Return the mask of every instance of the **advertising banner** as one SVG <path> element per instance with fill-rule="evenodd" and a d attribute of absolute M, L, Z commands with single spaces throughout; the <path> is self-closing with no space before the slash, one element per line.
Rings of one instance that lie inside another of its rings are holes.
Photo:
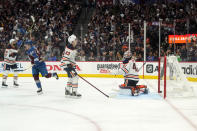
<path fill-rule="evenodd" d="M 77 62 L 77 66 L 76 69 L 78 73 L 79 74 L 86 77 L 115 77 L 112 75 L 110 75 L 110 72 L 113 72 L 119 70 L 122 66 L 122 62 Z M 141 70 L 139 72 L 140 78 L 151 79 L 157 79 L 158 73 L 158 63 L 156 62 L 146 62 L 143 69 L 143 62 L 136 62 L 136 67 Z M 187 77 L 192 78 L 196 78 L 197 80 L 197 62 L 181 62 L 179 63 L 183 72 L 186 76 Z M 17 62 L 18 70 L 20 78 L 21 77 L 31 77 L 32 75 L 31 67 L 31 63 L 29 62 Z M 60 64 L 60 62 L 46 62 L 46 65 L 48 72 L 56 72 L 58 73 L 60 77 L 67 77 L 67 75 L 65 71 L 59 66 Z M 2 76 L 3 70 L 4 65 L 3 62 L 0 62 L 0 76 Z M 14 76 L 12 75 L 12 71 L 9 76 Z M 123 77 L 120 75 L 116 76 L 119 77 Z M 143 75 L 144 73 L 144 77 Z"/>
<path fill-rule="evenodd" d="M 190 43 L 192 39 L 195 40 L 196 40 L 197 36 L 197 34 L 187 34 L 185 35 L 168 35 L 168 42 L 169 44 L 176 43 Z"/>

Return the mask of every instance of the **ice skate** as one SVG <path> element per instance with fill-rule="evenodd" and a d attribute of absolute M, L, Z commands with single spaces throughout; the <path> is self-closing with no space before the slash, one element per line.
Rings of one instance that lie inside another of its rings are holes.
<path fill-rule="evenodd" d="M 20 87 L 18 86 L 20 85 L 16 83 L 18 82 L 14 82 L 13 86 L 16 88 Z"/>
<path fill-rule="evenodd" d="M 65 95 L 66 97 L 71 96 L 71 92 L 70 91 L 66 89 L 65 91 Z"/>
<path fill-rule="evenodd" d="M 7 88 L 9 86 L 7 84 L 3 82 L 2 84 L 2 88 Z"/>
<path fill-rule="evenodd" d="M 39 95 L 43 94 L 42 89 L 43 88 L 38 88 L 37 93 Z"/>
<path fill-rule="evenodd" d="M 57 73 L 54 73 L 54 76 L 58 81 L 59 77 Z"/>
<path fill-rule="evenodd" d="M 81 98 L 82 95 L 76 92 L 72 92 L 71 94 L 71 98 Z"/>

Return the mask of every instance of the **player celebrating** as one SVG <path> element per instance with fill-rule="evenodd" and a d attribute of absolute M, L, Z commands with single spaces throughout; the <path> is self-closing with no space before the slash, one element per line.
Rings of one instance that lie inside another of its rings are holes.
<path fill-rule="evenodd" d="M 33 43 L 31 40 L 27 40 L 29 41 L 26 41 L 24 47 L 25 45 L 26 52 L 28 55 L 31 61 L 32 67 L 32 74 L 38 88 L 37 92 L 38 94 L 42 94 L 42 88 L 41 83 L 39 79 L 39 73 L 41 73 L 41 75 L 47 78 L 54 77 L 57 79 L 59 79 L 58 75 L 56 74 L 58 73 L 48 73 L 47 68 L 46 70 L 46 65 L 41 56 L 41 52 L 35 47 L 34 48 Z"/>
<path fill-rule="evenodd" d="M 123 63 L 123 67 L 118 70 L 118 71 L 110 73 L 111 74 L 115 75 L 122 74 L 124 77 L 124 81 L 125 81 L 123 85 L 122 83 L 119 87 L 122 89 L 131 89 L 136 87 L 136 85 L 138 82 L 139 81 L 138 70 L 136 66 L 134 58 L 133 60 L 130 53 L 126 55 L 124 60 Z"/>
<path fill-rule="evenodd" d="M 68 42 L 69 42 L 66 46 L 65 50 L 62 55 L 61 64 L 60 66 L 67 72 L 68 77 L 67 86 L 65 88 L 65 94 L 66 96 L 70 96 L 78 98 L 82 97 L 81 96 L 81 94 L 77 93 L 78 87 L 78 76 L 76 70 L 75 71 L 76 65 L 75 58 L 77 51 L 75 50 L 77 45 L 77 39 L 75 35 L 71 35 L 70 37 L 69 35 Z"/>
<path fill-rule="evenodd" d="M 13 83 L 14 87 L 18 87 L 19 86 L 18 82 L 17 84 L 18 74 L 16 70 L 17 68 L 16 59 L 18 51 L 17 48 L 16 44 L 17 40 L 15 39 L 11 39 L 9 42 L 9 44 L 6 50 L 5 49 L 4 58 L 4 70 L 2 83 L 2 87 L 8 87 L 8 85 L 6 83 L 7 78 L 9 73 L 11 70 L 11 68 L 14 72 L 14 78 L 13 76 L 14 81 Z"/>

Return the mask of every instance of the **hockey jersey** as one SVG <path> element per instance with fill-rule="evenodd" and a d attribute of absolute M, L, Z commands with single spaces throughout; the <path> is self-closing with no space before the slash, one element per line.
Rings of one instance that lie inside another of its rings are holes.
<path fill-rule="evenodd" d="M 4 58 L 4 62 L 7 64 L 12 65 L 16 63 L 16 59 L 17 55 L 18 52 L 16 48 L 12 48 L 10 44 L 6 50 L 5 49 Z"/>
<path fill-rule="evenodd" d="M 72 45 L 67 45 L 69 46 L 66 46 L 65 50 L 62 55 L 61 62 L 60 66 L 66 68 L 68 64 L 75 65 L 76 63 L 75 59 L 77 52 Z"/>
<path fill-rule="evenodd" d="M 38 65 L 41 61 L 42 63 L 41 52 L 35 47 L 33 46 L 28 50 L 26 52 L 28 55 L 31 61 L 31 65 L 32 64 Z"/>
<path fill-rule="evenodd" d="M 139 81 L 138 68 L 137 70 L 136 64 L 134 59 L 131 59 L 128 63 L 123 65 L 123 67 L 122 67 L 116 72 L 113 73 L 116 74 L 122 74 L 126 80 L 127 79 L 137 81 Z"/>

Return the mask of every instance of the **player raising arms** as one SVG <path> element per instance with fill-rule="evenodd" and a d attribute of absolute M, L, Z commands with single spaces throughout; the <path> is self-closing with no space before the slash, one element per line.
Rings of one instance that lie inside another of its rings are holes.
<path fill-rule="evenodd" d="M 16 70 L 17 68 L 16 59 L 18 51 L 17 48 L 16 44 L 17 40 L 15 39 L 11 39 L 9 42 L 9 44 L 5 51 L 4 56 L 4 70 L 2 83 L 2 87 L 7 87 L 8 85 L 6 83 L 7 78 L 9 73 L 11 70 L 11 68 L 14 72 L 14 76 L 13 78 L 14 80 L 14 84 L 13 82 L 14 87 L 18 87 L 19 86 L 17 82 L 18 76 L 18 74 Z"/>
<path fill-rule="evenodd" d="M 59 79 L 58 75 L 56 74 L 58 73 L 48 73 L 47 68 L 46 70 L 46 65 L 41 56 L 41 52 L 34 46 L 33 47 L 33 42 L 31 40 L 27 40 L 29 41 L 26 41 L 24 47 L 25 45 L 26 52 L 28 55 L 31 61 L 32 67 L 32 74 L 38 88 L 37 92 L 38 94 L 42 94 L 42 88 L 41 83 L 39 79 L 39 74 L 40 72 L 42 76 L 47 78 L 54 77 L 57 79 Z"/>
<path fill-rule="evenodd" d="M 119 87 L 122 89 L 130 89 L 135 88 L 137 83 L 138 83 L 139 79 L 138 70 L 136 66 L 135 61 L 133 58 L 132 60 L 131 53 L 127 53 L 123 61 L 123 67 L 118 70 L 119 71 L 111 72 L 110 74 L 116 75 L 120 74 L 124 76 L 124 84 L 121 84 Z"/>
<path fill-rule="evenodd" d="M 75 59 L 77 51 L 75 50 L 77 45 L 77 39 L 75 35 L 71 35 L 70 37 L 69 35 L 68 42 L 70 42 L 66 45 L 65 50 L 62 55 L 61 64 L 60 66 L 67 72 L 68 77 L 67 86 L 65 88 L 65 94 L 66 96 L 70 96 L 78 98 L 82 97 L 81 96 L 81 94 L 77 93 L 78 87 L 78 77 L 77 73 L 75 69 L 76 68 L 76 64 Z"/>

